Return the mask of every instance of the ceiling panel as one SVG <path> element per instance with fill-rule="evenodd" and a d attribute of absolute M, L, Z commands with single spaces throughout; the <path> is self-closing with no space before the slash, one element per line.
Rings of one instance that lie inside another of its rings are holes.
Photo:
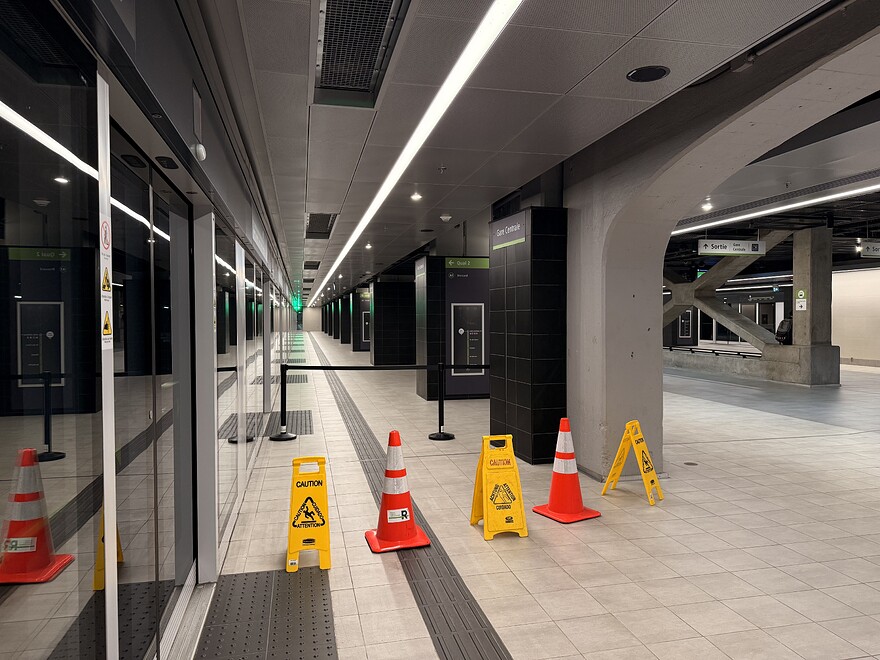
<path fill-rule="evenodd" d="M 354 182 L 383 182 L 402 150 L 401 146 L 384 146 L 367 144 L 364 148 L 354 176 Z"/>
<path fill-rule="evenodd" d="M 412 85 L 390 84 L 381 98 L 377 116 L 369 134 L 368 143 L 373 145 L 404 146 L 436 94 L 438 87 Z"/>
<path fill-rule="evenodd" d="M 500 150 L 510 139 L 541 114 L 560 97 L 555 95 L 480 89 L 464 88 L 453 105 L 427 140 L 427 145 L 449 148 L 490 150 Z"/>
<path fill-rule="evenodd" d="M 459 186 L 441 201 L 440 208 L 450 208 L 482 210 L 497 200 L 510 192 L 515 186 L 497 187 Z"/>
<path fill-rule="evenodd" d="M 426 85 L 441 85 L 467 44 L 477 26 L 477 22 L 443 19 L 417 15 L 406 20 L 412 23 L 403 44 L 396 47 L 393 57 L 393 78 L 396 83 L 406 83 Z"/>
<path fill-rule="evenodd" d="M 344 195 L 355 171 L 363 148 L 363 142 L 359 143 L 331 141 L 317 143 L 309 141 L 308 172 L 309 184 L 314 180 L 337 180 L 346 182 L 346 188 L 342 191 Z M 344 196 L 338 200 L 341 207 Z"/>
<path fill-rule="evenodd" d="M 272 168 L 275 175 L 295 177 L 302 179 L 306 176 L 307 162 L 306 153 L 307 141 L 303 138 L 267 137 L 266 141 L 269 153 Z"/>
<path fill-rule="evenodd" d="M 506 186 L 512 181 L 528 181 L 540 175 L 565 159 L 566 155 L 562 153 L 556 154 L 544 154 L 505 152 L 501 152 L 496 154 L 466 181 L 467 185 L 486 186 Z"/>
<path fill-rule="evenodd" d="M 735 47 L 697 44 L 649 39 L 635 38 L 592 73 L 570 93 L 575 96 L 588 96 L 649 101 L 656 102 L 701 77 L 735 55 L 739 49 Z M 662 65 L 670 68 L 670 74 L 658 81 L 649 83 L 635 83 L 628 80 L 625 75 L 633 69 L 648 65 Z"/>
<path fill-rule="evenodd" d="M 480 167 L 483 163 L 493 155 L 493 151 L 479 151 L 456 149 L 445 149 L 424 147 L 420 150 L 400 181 L 424 184 L 457 185 L 461 183 Z"/>
<path fill-rule="evenodd" d="M 665 10 L 673 4 L 676 0 L 628 0 L 615 2 L 607 0 L 526 0 L 511 20 L 511 24 L 530 25 L 558 29 L 634 36 Z M 727 0 L 702 0 L 714 3 L 721 3 Z"/>
<path fill-rule="evenodd" d="M 546 92 L 560 94 L 566 93 L 626 42 L 629 37 L 518 26 L 508 26 L 468 81 L 468 86 L 525 91 Z"/>
<path fill-rule="evenodd" d="M 756 2 L 752 0 L 728 0 L 709 2 L 705 0 L 679 0 L 673 6 L 643 31 L 640 36 L 653 38 L 709 44 L 729 45 L 742 47 L 756 43 L 783 25 L 821 5 L 825 4 L 826 0 L 774 0 L 766 2 Z"/>
<path fill-rule="evenodd" d="M 648 102 L 611 99 L 599 99 L 567 96 L 563 98 L 546 113 L 510 142 L 506 147 L 505 151 L 538 153 L 543 152 L 553 154 L 575 152 L 585 147 L 650 106 Z"/>
<path fill-rule="evenodd" d="M 256 69 L 291 74 L 309 75 L 309 52 L 311 15 L 311 5 L 271 0 L 246 0 L 246 9 L 243 13 L 249 40 L 252 65 Z"/>
<path fill-rule="evenodd" d="M 418 14 L 424 16 L 431 16 L 464 20 L 478 22 L 483 18 L 494 0 L 422 0 L 418 6 Z"/>
<path fill-rule="evenodd" d="M 366 136 L 369 132 L 375 113 L 373 109 L 313 104 L 310 109 L 309 116 L 309 142 L 349 142 L 363 144 Z"/>
<path fill-rule="evenodd" d="M 309 179 L 306 194 L 306 210 L 310 213 L 338 213 L 341 207 L 350 183 L 345 181 L 318 179 Z"/>
<path fill-rule="evenodd" d="M 255 75 L 255 84 L 260 106 L 263 126 L 266 136 L 291 137 L 305 137 L 308 127 L 308 77 L 281 73 L 257 71 Z"/>

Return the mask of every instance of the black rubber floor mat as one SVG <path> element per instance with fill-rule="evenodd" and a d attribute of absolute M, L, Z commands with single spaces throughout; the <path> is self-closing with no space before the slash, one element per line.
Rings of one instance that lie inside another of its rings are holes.
<path fill-rule="evenodd" d="M 119 607 L 119 658 L 145 658 L 155 640 L 158 617 L 168 603 L 173 590 L 173 580 L 157 582 L 120 584 L 118 597 Z M 84 658 L 106 658 L 104 591 L 95 592 L 49 657 L 52 660 L 78 660 Z"/>
<path fill-rule="evenodd" d="M 266 659 L 283 658 L 316 660 L 335 659 L 337 655 L 328 572 L 316 568 L 303 568 L 295 573 L 276 571 L 222 575 L 219 580 L 195 657 L 201 660 L 230 660 L 234 658 L 257 658 Z"/>
<path fill-rule="evenodd" d="M 294 410 L 292 411 L 287 411 L 287 428 L 288 432 L 298 435 L 312 435 L 314 432 L 313 427 L 312 410 Z M 280 412 L 276 412 L 268 413 L 268 419 L 265 430 L 265 436 L 272 436 L 280 431 Z"/>
<path fill-rule="evenodd" d="M 261 413 L 252 412 L 246 414 L 247 426 L 246 431 L 247 437 L 251 438 L 262 437 L 264 428 L 265 417 L 265 413 Z M 237 417 L 237 413 L 231 413 L 218 430 L 218 438 L 227 440 L 236 438 L 238 421 Z"/>

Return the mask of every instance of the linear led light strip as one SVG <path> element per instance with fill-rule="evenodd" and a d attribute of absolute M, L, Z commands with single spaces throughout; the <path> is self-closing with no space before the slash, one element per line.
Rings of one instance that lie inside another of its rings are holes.
<path fill-rule="evenodd" d="M 99 176 L 98 171 L 80 158 L 49 135 L 0 100 L 0 116 L 14 126 L 50 150 L 63 158 L 75 167 L 98 181 Z M 111 205 L 122 211 L 132 218 L 149 228 L 151 223 L 145 218 L 111 196 Z M 170 235 L 153 226 L 153 233 L 170 242 Z"/>
<path fill-rule="evenodd" d="M 324 290 L 338 268 L 399 181 L 413 159 L 463 87 L 468 79 L 521 4 L 523 0 L 495 0 L 436 95 L 371 203 L 317 290 Z M 318 300 L 317 296 L 308 306 L 314 306 Z"/>
<path fill-rule="evenodd" d="M 880 184 L 875 184 L 856 189 L 832 194 L 748 213 L 743 214 L 720 220 L 712 221 L 671 231 L 671 235 L 678 235 L 718 226 L 766 216 L 782 212 L 804 208 L 825 202 L 850 198 L 863 194 L 880 190 Z"/>

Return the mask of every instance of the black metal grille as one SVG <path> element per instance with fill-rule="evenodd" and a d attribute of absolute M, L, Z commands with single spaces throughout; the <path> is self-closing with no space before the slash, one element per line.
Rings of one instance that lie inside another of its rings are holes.
<path fill-rule="evenodd" d="M 372 89 L 374 78 L 378 73 L 378 60 L 383 55 L 380 51 L 385 33 L 389 23 L 392 0 L 328 0 L 326 8 L 320 87 L 368 92 Z"/>

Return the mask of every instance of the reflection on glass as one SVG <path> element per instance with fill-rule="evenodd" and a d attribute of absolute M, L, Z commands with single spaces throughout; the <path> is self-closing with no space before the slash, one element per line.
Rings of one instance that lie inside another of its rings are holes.
<path fill-rule="evenodd" d="M 235 241 L 218 226 L 215 235 L 217 352 L 218 440 L 218 510 L 220 535 L 223 536 L 234 505 L 237 488 L 237 454 L 235 445 L 238 441 L 237 409 L 239 392 L 237 370 L 237 335 L 235 249 Z"/>
<path fill-rule="evenodd" d="M 59 460 L 40 462 L 44 508 L 56 553 L 72 554 L 75 560 L 52 579 L 41 584 L 0 584 L 0 656 L 46 658 L 57 648 L 71 657 L 92 657 L 98 639 L 104 638 L 104 620 L 95 607 L 104 597 L 91 591 L 102 490 L 101 426 L 96 277 L 98 234 L 98 181 L 32 138 L 38 129 L 65 147 L 90 168 L 97 168 L 95 62 L 63 23 L 50 3 L 4 3 L 4 19 L 0 23 L 0 103 L 9 117 L 12 112 L 23 120 L 20 128 L 0 116 L 0 324 L 5 329 L 0 344 L 0 490 L 3 495 L 28 486 L 15 478 L 22 448 L 44 452 L 44 396 L 48 391 L 51 413 L 52 449 L 65 455 Z M 4 504 L 0 544 L 0 573 L 8 580 L 14 562 L 4 560 L 9 549 L 28 546 L 7 535 L 16 533 L 6 520 L 13 510 Z M 45 527 L 32 538 L 48 543 Z M 8 30 L 15 27 L 19 38 L 13 39 Z M 47 62 L 45 49 L 51 49 L 52 62 Z M 34 35 L 25 41 L 19 37 L 25 32 Z M 54 374 L 44 381 L 42 372 Z"/>

